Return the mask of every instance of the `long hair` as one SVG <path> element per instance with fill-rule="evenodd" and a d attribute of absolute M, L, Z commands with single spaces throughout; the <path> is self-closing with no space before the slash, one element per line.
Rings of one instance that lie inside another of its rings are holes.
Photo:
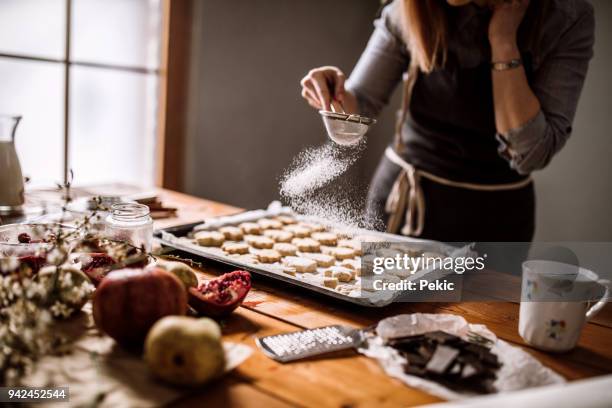
<path fill-rule="evenodd" d="M 446 63 L 447 49 L 447 26 L 446 13 L 444 7 L 444 0 L 401 0 L 401 23 L 403 34 L 407 44 L 411 57 L 411 62 L 423 72 L 430 73 L 436 68 L 440 68 Z"/>

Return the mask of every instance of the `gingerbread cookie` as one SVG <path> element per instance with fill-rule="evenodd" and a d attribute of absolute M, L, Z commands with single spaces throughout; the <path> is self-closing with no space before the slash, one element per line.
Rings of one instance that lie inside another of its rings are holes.
<path fill-rule="evenodd" d="M 224 236 L 226 240 L 235 241 L 241 241 L 243 238 L 243 234 L 241 229 L 235 226 L 227 226 L 219 228 L 219 232 L 221 232 Z"/>
<path fill-rule="evenodd" d="M 336 259 L 341 260 L 353 258 L 355 256 L 355 252 L 353 249 L 342 247 L 331 247 L 323 246 L 321 248 L 321 252 L 328 255 L 334 256 Z"/>
<path fill-rule="evenodd" d="M 222 245 L 225 240 L 225 238 L 223 234 L 217 231 L 199 231 L 193 236 L 198 245 L 202 246 L 213 247 L 218 247 Z"/>
<path fill-rule="evenodd" d="M 326 287 L 333 289 L 337 287 L 338 285 L 338 279 L 336 278 L 328 277 L 323 279 L 323 285 Z"/>
<path fill-rule="evenodd" d="M 285 225 L 289 225 L 296 224 L 297 222 L 293 217 L 284 215 L 280 215 L 276 217 L 276 220 L 280 221 L 281 223 Z"/>
<path fill-rule="evenodd" d="M 339 247 L 343 247 L 350 248 L 354 250 L 356 255 L 362 255 L 362 247 L 361 242 L 357 241 L 358 240 L 346 239 L 342 239 L 338 241 L 337 246 Z"/>
<path fill-rule="evenodd" d="M 231 254 L 238 254 L 240 255 L 249 253 L 249 247 L 248 245 L 244 243 L 230 242 L 224 242 L 222 246 L 222 248 L 226 253 Z"/>
<path fill-rule="evenodd" d="M 292 238 L 293 240 L 293 235 L 291 232 L 283 230 L 273 229 L 270 229 L 263 231 L 263 235 L 272 239 L 276 242 L 284 242 L 286 243 L 291 242 Z"/>
<path fill-rule="evenodd" d="M 313 260 L 301 257 L 290 256 L 283 258 L 283 264 L 289 267 L 294 268 L 297 272 L 302 273 L 311 273 L 316 272 L 317 263 Z"/>
<path fill-rule="evenodd" d="M 279 262 L 281 259 L 281 255 L 278 251 L 271 249 L 265 249 L 257 251 L 256 256 L 258 260 L 262 263 L 272 263 Z"/>
<path fill-rule="evenodd" d="M 295 245 L 288 243 L 275 243 L 273 247 L 273 249 L 277 251 L 283 256 L 291 256 L 295 255 L 297 251 L 297 247 Z"/>
<path fill-rule="evenodd" d="M 309 237 L 312 231 L 310 229 L 300 225 L 288 225 L 283 228 L 284 230 L 292 233 L 295 237 L 300 238 L 304 238 Z"/>
<path fill-rule="evenodd" d="M 353 270 L 357 276 L 361 276 L 361 263 L 360 259 L 346 259 L 341 262 L 341 266 Z"/>
<path fill-rule="evenodd" d="M 311 259 L 315 261 L 319 267 L 328 267 L 333 266 L 335 262 L 335 258 L 333 256 L 319 253 L 303 253 L 302 255 L 303 257 Z"/>
<path fill-rule="evenodd" d="M 277 220 L 264 218 L 259 220 L 257 222 L 260 227 L 265 230 L 270 229 L 279 229 L 283 227 L 283 223 Z"/>
<path fill-rule="evenodd" d="M 238 227 L 242 230 L 243 234 L 257 235 L 261 235 L 262 229 L 259 224 L 251 222 L 244 222 L 246 223 L 241 223 Z"/>
<path fill-rule="evenodd" d="M 320 243 L 310 238 L 294 238 L 291 243 L 296 246 L 300 252 L 318 252 L 320 249 Z"/>
<path fill-rule="evenodd" d="M 245 242 L 251 246 L 258 249 L 273 249 L 274 241 L 270 238 L 264 236 L 254 235 L 248 235 L 244 237 Z"/>
<path fill-rule="evenodd" d="M 338 238 L 336 234 L 327 232 L 314 232 L 311 234 L 311 238 L 317 241 L 322 245 L 334 246 L 338 243 Z"/>
<path fill-rule="evenodd" d="M 325 231 L 326 227 L 320 224 L 306 222 L 302 222 L 297 225 L 310 229 L 309 230 L 312 232 L 321 232 Z"/>
<path fill-rule="evenodd" d="M 351 282 L 354 278 L 354 271 L 344 267 L 338 266 L 332 266 L 324 271 L 324 277 L 332 277 L 338 279 L 339 282 Z"/>

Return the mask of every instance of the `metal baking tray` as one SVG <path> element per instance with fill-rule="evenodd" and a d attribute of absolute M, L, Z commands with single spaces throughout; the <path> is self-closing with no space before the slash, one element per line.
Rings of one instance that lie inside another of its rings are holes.
<path fill-rule="evenodd" d="M 323 224 L 336 231 L 349 232 L 356 235 L 366 235 L 387 242 L 410 243 L 422 250 L 439 252 L 448 256 L 457 256 L 465 253 L 466 248 L 458 248 L 440 242 L 418 239 L 370 230 L 335 225 L 321 218 L 297 214 L 288 207 L 284 207 L 278 202 L 272 202 L 266 210 L 256 210 L 239 213 L 234 215 L 209 218 L 201 222 L 182 225 L 156 230 L 155 235 L 163 246 L 174 248 L 185 252 L 271 278 L 331 297 L 363 306 L 372 307 L 382 307 L 392 303 L 399 293 L 391 295 L 387 292 L 362 292 L 365 296 L 350 296 L 329 288 L 315 284 L 310 279 L 306 279 L 301 276 L 292 276 L 282 272 L 282 268 L 275 264 L 248 263 L 222 253 L 218 248 L 203 247 L 183 239 L 194 230 L 214 230 L 227 225 L 236 225 L 242 223 L 280 215 L 289 215 L 299 221 Z M 450 274 L 447 270 L 432 270 L 422 269 L 407 279 L 424 279 L 431 282 Z"/>

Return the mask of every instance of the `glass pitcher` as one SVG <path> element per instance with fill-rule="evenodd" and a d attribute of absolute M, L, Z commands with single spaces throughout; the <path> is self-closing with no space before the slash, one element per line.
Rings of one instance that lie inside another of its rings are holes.
<path fill-rule="evenodd" d="M 21 119 L 21 116 L 0 115 L 0 214 L 14 213 L 20 212 L 24 201 L 24 183 L 21 168 L 15 147 L 15 136 L 17 127 Z"/>

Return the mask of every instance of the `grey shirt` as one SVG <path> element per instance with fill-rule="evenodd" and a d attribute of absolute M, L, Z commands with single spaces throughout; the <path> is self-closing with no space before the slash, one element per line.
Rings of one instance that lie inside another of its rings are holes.
<path fill-rule="evenodd" d="M 407 119 L 402 131 L 402 140 L 406 146 L 406 159 L 418 167 L 455 180 L 491 183 L 512 182 L 535 170 L 545 167 L 570 137 L 576 108 L 593 52 L 594 34 L 593 7 L 585 0 L 532 0 L 518 33 L 518 41 L 530 87 L 540 101 L 542 111 L 524 125 L 503 135 L 496 135 L 490 68 L 491 57 L 487 34 L 490 10 L 473 5 L 459 7 L 447 6 L 449 26 L 449 58 L 445 67 L 430 74 L 420 74 L 415 85 Z M 366 48 L 347 82 L 347 89 L 356 95 L 362 114 L 375 117 L 389 101 L 391 94 L 407 71 L 410 59 L 400 28 L 398 0 L 384 8 Z M 510 146 L 513 155 L 507 154 Z"/>

